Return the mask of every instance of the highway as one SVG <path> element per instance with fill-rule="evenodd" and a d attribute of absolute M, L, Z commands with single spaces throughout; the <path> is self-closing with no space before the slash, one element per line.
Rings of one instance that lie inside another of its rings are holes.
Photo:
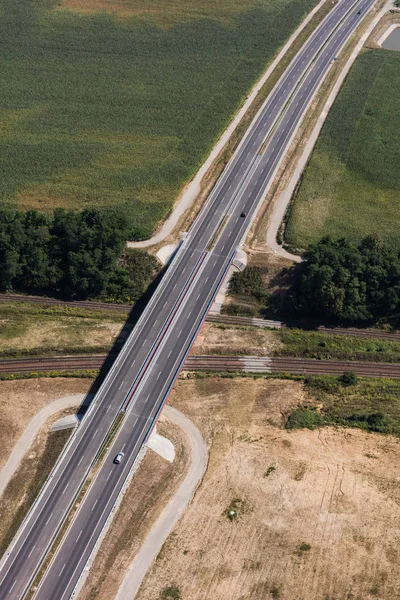
<path fill-rule="evenodd" d="M 35 595 L 40 600 L 64 600 L 71 597 L 83 570 L 107 521 L 142 445 L 148 436 L 163 406 L 201 325 L 224 278 L 238 246 L 243 239 L 312 98 L 341 48 L 375 0 L 340 0 L 306 43 L 273 90 L 212 192 L 100 389 L 80 426 L 71 440 L 1 564 L 0 582 L 0 600 L 16 600 L 24 597 L 88 475 L 115 420 L 124 408 L 126 413 L 120 429 L 81 504 Z M 112 460 L 121 449 L 126 455 L 120 465 L 115 465 Z"/>

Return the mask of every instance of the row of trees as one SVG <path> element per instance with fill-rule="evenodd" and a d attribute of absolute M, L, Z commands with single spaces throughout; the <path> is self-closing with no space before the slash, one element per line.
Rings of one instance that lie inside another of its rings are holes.
<path fill-rule="evenodd" d="M 128 223 L 122 214 L 89 209 L 78 213 L 57 208 L 51 216 L 35 211 L 22 212 L 3 208 L 0 212 L 0 288 L 4 291 L 12 290 L 29 293 L 49 294 L 71 299 L 108 298 L 118 301 L 135 301 L 155 275 L 156 261 L 148 254 L 136 251 L 125 253 L 122 263 L 120 257 L 124 250 L 127 237 Z"/>
<path fill-rule="evenodd" d="M 332 320 L 348 324 L 374 322 L 380 319 L 390 320 L 398 317 L 400 310 L 400 260 L 399 253 L 385 245 L 378 235 L 372 235 L 365 238 L 358 244 L 354 244 L 344 239 L 335 240 L 325 237 L 309 249 L 304 256 L 305 261 L 298 267 L 298 273 L 291 298 L 291 305 L 295 312 L 309 316 Z"/>

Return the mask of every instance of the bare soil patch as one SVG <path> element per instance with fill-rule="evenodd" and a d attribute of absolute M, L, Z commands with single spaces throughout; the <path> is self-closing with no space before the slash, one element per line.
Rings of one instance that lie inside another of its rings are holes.
<path fill-rule="evenodd" d="M 14 381 L 0 381 L 0 435 L 2 443 L 2 451 L 0 457 L 0 468 L 5 464 L 12 449 L 32 417 L 47 404 L 58 398 L 79 393 L 86 393 L 89 389 L 92 382 L 87 379 L 69 379 L 65 378 L 50 379 L 49 378 Z"/>
<path fill-rule="evenodd" d="M 186 437 L 180 429 L 162 417 L 158 426 L 158 432 L 172 441 L 176 452 L 174 462 L 171 464 L 151 450 L 148 450 L 144 459 L 127 490 L 111 528 L 104 538 L 84 586 L 79 596 L 79 600 L 108 600 L 114 596 L 125 575 L 126 570 L 132 561 L 148 531 L 178 487 L 187 470 L 190 451 L 187 445 Z"/>
<path fill-rule="evenodd" d="M 288 431 L 278 428 L 295 405 L 303 401 L 303 389 L 300 383 L 290 381 L 211 378 L 177 382 L 169 401 L 195 422 L 211 443 L 209 467 L 191 506 L 165 545 L 163 551 L 145 580 L 137 596 L 137 600 L 156 600 L 169 586 L 180 591 L 182 599 L 195 600 L 238 600 L 280 598 L 288 600 L 380 599 L 391 600 L 399 597 L 399 587 L 400 493 L 398 484 L 399 440 L 355 430 L 328 428 L 317 430 Z M 230 519 L 227 510 L 235 510 Z"/>
<path fill-rule="evenodd" d="M 226 22 L 231 22 L 234 17 L 255 5 L 255 0 L 231 0 L 221 3 L 216 3 L 209 0 L 162 0 L 117 0 L 63 0 L 60 6 L 82 14 L 88 14 L 96 12 L 107 12 L 123 18 L 136 16 L 149 17 L 159 25 L 171 25 L 203 17 L 216 18 Z"/>
<path fill-rule="evenodd" d="M 191 355 L 211 355 L 215 354 L 226 355 L 253 355 L 263 356 L 272 354 L 282 346 L 277 336 L 272 331 L 254 328 L 232 327 L 216 325 L 205 323 L 202 328 L 191 351 Z"/>

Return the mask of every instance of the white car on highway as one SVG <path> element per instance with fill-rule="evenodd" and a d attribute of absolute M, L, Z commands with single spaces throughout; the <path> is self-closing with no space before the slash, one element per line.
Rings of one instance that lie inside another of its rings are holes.
<path fill-rule="evenodd" d="M 115 465 L 116 464 L 120 464 L 124 456 L 124 454 L 123 452 L 119 452 L 116 456 L 114 460 Z"/>

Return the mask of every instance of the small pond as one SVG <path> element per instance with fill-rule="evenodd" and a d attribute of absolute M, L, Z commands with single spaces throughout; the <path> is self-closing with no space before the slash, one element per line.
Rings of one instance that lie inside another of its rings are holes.
<path fill-rule="evenodd" d="M 396 27 L 383 42 L 381 45 L 384 49 L 400 51 L 400 27 Z"/>

